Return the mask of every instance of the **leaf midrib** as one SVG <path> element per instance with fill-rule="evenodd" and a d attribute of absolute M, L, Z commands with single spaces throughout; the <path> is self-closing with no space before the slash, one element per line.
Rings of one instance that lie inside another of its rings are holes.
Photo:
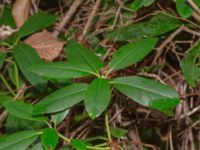
<path fill-rule="evenodd" d="M 57 102 L 64 99 L 66 97 L 72 96 L 76 94 L 80 94 L 80 93 L 85 91 L 85 89 L 81 89 L 81 90 L 70 93 L 68 95 L 62 96 L 56 99 L 58 100 L 54 101 L 56 100 L 53 100 L 48 103 L 44 103 L 39 105 L 39 102 L 38 105 L 40 106 L 35 105 L 35 107 L 39 107 L 39 109 L 40 109 L 47 106 L 52 104 L 53 103 Z M 42 101 L 41 100 L 41 102 L 42 102 Z"/>
<path fill-rule="evenodd" d="M 45 66 L 45 68 L 49 69 L 47 68 L 52 69 L 56 69 L 54 70 L 59 69 L 65 71 L 73 71 L 82 72 L 92 74 L 96 75 L 95 74 L 95 73 L 90 71 L 86 69 L 77 68 L 73 67 L 75 68 L 67 66 L 54 66 L 49 65 Z M 40 70 L 43 69 L 43 66 L 40 67 L 39 65 L 38 69 L 36 66 L 35 69 L 36 70 L 38 70 L 39 67 Z M 33 70 L 34 72 L 34 69 Z"/>
<path fill-rule="evenodd" d="M 84 54 L 82 54 L 82 53 L 79 49 L 78 52 L 84 59 L 85 61 L 86 59 L 86 61 L 93 70 L 95 72 L 92 74 L 96 73 L 94 74 L 98 73 L 98 71 L 95 66 L 91 63 L 90 62 Z"/>
<path fill-rule="evenodd" d="M 118 63 L 117 63 L 111 67 L 110 71 L 111 70 L 112 70 L 116 69 L 116 65 L 117 67 L 123 60 L 124 62 L 124 60 L 130 53 L 134 52 L 133 48 L 132 50 L 129 51 L 131 52 L 126 53 L 128 54 L 123 57 L 122 58 L 119 62 L 118 60 Z M 110 64 L 112 65 L 112 63 Z"/>
<path fill-rule="evenodd" d="M 11 143 L 10 144 L 9 142 L 9 147 L 16 144 L 24 141 L 25 140 L 27 140 L 34 137 L 34 136 L 38 136 L 37 135 L 36 133 L 33 134 L 32 132 L 32 135 L 27 135 L 27 136 L 20 139 L 16 138 L 19 140 L 15 140 Z M 3 147 L 0 147 L 0 150 L 2 149 L 2 150 L 7 147 L 8 147 L 8 145 L 4 145 Z"/>
<path fill-rule="evenodd" d="M 150 90 L 151 89 L 142 88 L 144 87 L 135 86 L 128 84 L 127 84 L 120 82 L 112 82 L 112 84 L 119 84 L 132 87 L 132 88 L 141 89 L 139 90 L 144 90 L 153 94 L 158 95 L 162 97 L 164 97 L 172 99 L 174 97 L 169 97 L 168 95 L 166 96 L 167 95 L 162 95 Z"/>

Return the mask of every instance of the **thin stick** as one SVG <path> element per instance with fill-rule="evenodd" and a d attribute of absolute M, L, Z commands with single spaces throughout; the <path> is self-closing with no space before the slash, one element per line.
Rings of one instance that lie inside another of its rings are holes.
<path fill-rule="evenodd" d="M 115 27 L 117 23 L 117 21 L 119 17 L 120 12 L 123 6 L 123 2 L 122 4 L 119 5 L 121 6 L 119 6 L 115 16 L 114 22 L 111 28 L 112 31 Z"/>
<path fill-rule="evenodd" d="M 182 26 L 180 27 L 169 36 L 157 49 L 157 53 L 158 52 L 153 61 L 152 64 L 155 64 L 156 60 L 158 59 L 162 52 L 162 50 L 168 43 L 172 41 L 175 36 L 177 36 L 177 34 L 179 34 L 182 30 Z"/>
<path fill-rule="evenodd" d="M 192 34 L 200 37 L 200 32 L 192 30 L 188 28 L 183 25 L 184 26 L 181 26 L 168 37 L 157 49 L 157 53 L 158 52 L 153 61 L 152 64 L 155 64 L 156 60 L 158 59 L 162 52 L 162 49 L 164 49 L 164 47 L 174 39 L 180 32 L 185 31 Z"/>
<path fill-rule="evenodd" d="M 196 12 L 197 13 L 200 15 L 200 10 L 198 6 L 192 1 L 194 0 L 187 0 L 187 1 L 189 4 Z"/>
<path fill-rule="evenodd" d="M 194 12 L 192 15 L 194 19 L 196 19 L 199 23 L 200 21 L 200 15 L 198 13 Z M 176 3 L 176 0 L 172 0 L 172 1 Z"/>
<path fill-rule="evenodd" d="M 194 114 L 199 111 L 200 111 L 200 105 L 196 107 L 190 111 L 188 111 L 188 112 L 183 114 L 178 117 L 172 118 L 166 121 L 169 122 L 179 120 L 185 119 L 185 118 L 190 116 Z"/>
<path fill-rule="evenodd" d="M 58 36 L 66 24 L 68 24 L 74 14 L 79 6 L 83 1 L 84 0 L 75 0 L 70 8 L 67 12 L 64 17 L 61 21 L 61 23 L 60 21 L 56 28 L 52 34 L 54 37 L 58 37 Z"/>
<path fill-rule="evenodd" d="M 95 16 L 96 13 L 100 4 L 100 0 L 96 0 L 96 2 L 92 11 L 88 18 L 87 22 L 83 30 L 81 37 L 80 36 L 80 41 L 83 41 L 84 36 L 86 35 L 89 29 L 92 24 L 92 21 Z"/>

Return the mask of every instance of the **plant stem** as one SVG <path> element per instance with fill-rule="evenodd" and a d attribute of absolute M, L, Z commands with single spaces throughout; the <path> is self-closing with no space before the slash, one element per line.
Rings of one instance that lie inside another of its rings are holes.
<path fill-rule="evenodd" d="M 95 150 L 110 150 L 110 147 L 97 147 L 87 146 L 88 149 Z"/>
<path fill-rule="evenodd" d="M 65 141 L 69 143 L 70 143 L 71 140 L 66 137 L 60 133 L 58 133 L 58 136 Z"/>
<path fill-rule="evenodd" d="M 13 96 L 17 95 L 15 93 L 6 80 L 2 74 L 1 73 L 0 77 L 3 82 Z"/>
<path fill-rule="evenodd" d="M 106 113 L 105 118 L 105 122 L 107 134 L 109 142 L 111 143 L 112 141 L 110 130 L 108 117 L 108 113 Z"/>
<path fill-rule="evenodd" d="M 11 60 L 5 60 L 8 62 L 13 64 L 14 68 L 15 76 L 16 88 L 18 91 L 19 87 L 19 74 L 17 66 L 15 62 Z"/>

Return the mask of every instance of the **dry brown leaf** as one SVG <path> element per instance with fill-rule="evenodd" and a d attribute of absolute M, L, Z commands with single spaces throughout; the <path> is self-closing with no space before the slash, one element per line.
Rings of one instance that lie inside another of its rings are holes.
<path fill-rule="evenodd" d="M 3 40 L 7 38 L 15 32 L 19 31 L 15 29 L 13 29 L 9 26 L 2 25 L 1 27 L 0 25 L 0 40 Z"/>
<path fill-rule="evenodd" d="M 25 40 L 26 43 L 32 46 L 32 47 L 36 49 L 39 54 L 41 58 L 46 60 L 51 61 L 55 59 L 59 56 L 62 51 L 62 49 L 65 43 L 61 41 L 60 41 L 53 37 L 51 33 L 45 30 L 41 31 L 43 32 L 39 32 L 34 34 Z"/>
<path fill-rule="evenodd" d="M 29 10 L 31 5 L 31 1 L 29 0 L 16 0 L 13 6 L 12 13 L 14 19 L 18 28 L 21 27 L 28 18 L 29 16 Z"/>

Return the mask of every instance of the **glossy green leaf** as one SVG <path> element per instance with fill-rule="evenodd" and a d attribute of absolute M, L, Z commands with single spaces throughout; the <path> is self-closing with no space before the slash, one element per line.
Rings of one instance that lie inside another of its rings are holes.
<path fill-rule="evenodd" d="M 25 82 L 23 76 L 19 71 L 16 63 L 14 62 L 12 63 L 10 63 L 8 67 L 8 74 L 11 81 L 16 87 L 18 90 L 21 86 L 22 88 L 23 83 Z"/>
<path fill-rule="evenodd" d="M 0 70 L 4 62 L 6 55 L 5 53 L 1 53 L 0 51 Z"/>
<path fill-rule="evenodd" d="M 180 100 L 178 99 L 173 98 L 175 99 L 168 99 L 167 102 L 163 102 L 163 99 L 157 100 L 154 101 L 149 104 L 149 107 L 154 108 L 158 110 L 159 110 L 165 114 L 169 116 L 173 116 L 174 115 L 174 111 L 173 108 L 175 108 L 180 102 Z"/>
<path fill-rule="evenodd" d="M 136 11 L 142 7 L 145 6 L 146 7 L 151 5 L 155 0 L 135 0 L 131 5 L 131 10 L 132 8 L 135 12 Z"/>
<path fill-rule="evenodd" d="M 84 102 L 86 109 L 88 113 L 91 118 L 95 118 L 99 116 L 107 107 L 109 105 L 111 94 L 110 86 L 108 80 L 102 78 L 98 78 L 94 80 L 93 80 L 88 87 L 87 92 L 86 90 Z"/>
<path fill-rule="evenodd" d="M 114 55 L 113 54 L 113 59 L 111 60 L 110 65 L 111 70 L 118 70 L 127 67 L 136 63 L 140 61 L 146 57 L 151 51 L 155 46 L 157 42 L 157 39 L 155 38 L 148 38 L 150 39 L 145 39 L 136 41 L 130 44 L 125 45 L 118 49 Z"/>
<path fill-rule="evenodd" d="M 154 3 L 156 1 L 154 0 L 144 0 L 144 6 L 147 7 Z"/>
<path fill-rule="evenodd" d="M 40 130 L 42 128 L 46 128 L 47 126 L 47 124 L 43 122 L 35 121 L 33 121 L 29 120 L 14 116 L 9 114 L 7 118 L 5 126 L 6 126 L 6 133 L 8 134 L 12 134 L 20 131 L 29 130 Z"/>
<path fill-rule="evenodd" d="M 200 65 L 199 67 L 200 63 L 199 61 L 200 55 L 200 42 L 197 42 L 191 49 L 189 52 L 181 62 L 181 68 L 184 76 L 186 80 L 190 85 L 194 86 L 199 82 L 200 76 Z"/>
<path fill-rule="evenodd" d="M 51 150 L 55 149 L 55 148 L 58 143 L 59 138 L 56 130 L 51 128 L 46 129 L 44 130 L 42 135 L 41 136 L 42 145 L 43 145 L 46 150 Z"/>
<path fill-rule="evenodd" d="M 32 147 L 28 149 L 25 150 L 43 150 L 42 144 L 40 143 L 37 144 Z"/>
<path fill-rule="evenodd" d="M 182 23 L 174 17 L 171 17 L 171 13 L 170 16 L 163 13 L 158 13 L 160 14 L 157 14 L 148 21 L 136 23 L 126 26 L 122 27 L 111 32 L 107 34 L 107 38 L 111 40 L 122 41 L 133 40 L 145 38 L 153 37 L 161 35 L 173 30 L 179 27 Z"/>
<path fill-rule="evenodd" d="M 14 116 L 25 119 L 35 121 L 39 121 L 46 120 L 45 118 L 41 117 L 32 117 L 32 113 L 33 109 L 32 105 L 29 104 L 16 101 L 7 101 L 3 103 L 3 105 L 8 113 Z"/>
<path fill-rule="evenodd" d="M 73 84 L 62 88 L 54 92 L 48 96 L 43 99 L 38 103 L 34 106 L 34 114 L 50 113 L 62 111 L 78 103 L 84 99 L 84 94 L 86 90 L 88 85 L 87 84 L 77 83 L 78 84 Z"/>
<path fill-rule="evenodd" d="M 28 68 L 32 66 L 32 65 L 41 64 L 42 62 L 42 61 L 36 51 L 30 46 L 22 43 L 17 45 L 13 48 L 13 50 L 14 56 L 17 63 L 19 67 L 23 74 L 30 83 L 41 92 L 45 89 L 47 82 L 48 81 L 41 78 L 41 77 L 29 71 Z"/>
<path fill-rule="evenodd" d="M 136 1 L 132 2 L 131 7 L 132 10 L 136 11 L 143 6 L 144 0 L 134 0 Z"/>
<path fill-rule="evenodd" d="M 126 135 L 128 131 L 124 129 L 121 128 L 111 127 L 110 128 L 111 135 L 117 138 L 121 138 Z"/>
<path fill-rule="evenodd" d="M 55 125 L 57 125 L 61 123 L 65 118 L 69 112 L 69 110 L 63 110 L 65 111 L 61 112 L 51 115 L 51 118 Z"/>
<path fill-rule="evenodd" d="M 24 150 L 31 144 L 35 141 L 38 136 L 38 132 L 34 131 L 21 131 L 23 132 L 18 132 L 14 134 L 3 137 L 0 138 L 0 150 Z"/>
<path fill-rule="evenodd" d="M 12 9 L 7 7 L 3 7 L 5 8 L 1 9 L 0 20 L 0 26 L 3 25 L 7 25 L 11 27 L 12 28 L 16 28 L 16 25 L 12 15 Z"/>
<path fill-rule="evenodd" d="M 194 12 L 193 8 L 188 4 L 186 0 L 177 0 L 176 3 L 176 8 L 178 13 L 181 17 L 186 18 L 190 17 Z M 195 2 L 197 6 L 200 6 L 200 1 L 198 0 L 193 0 L 194 4 Z"/>
<path fill-rule="evenodd" d="M 27 20 L 19 30 L 17 34 L 19 37 L 20 38 L 24 37 L 33 33 L 40 30 L 50 26 L 55 23 L 56 19 L 57 21 L 57 16 L 55 16 L 55 15 L 42 12 L 38 12 L 40 13 L 36 13 Z"/>
<path fill-rule="evenodd" d="M 73 147 L 74 149 L 79 150 L 87 150 L 87 143 L 82 140 L 74 139 L 72 139 L 70 143 Z"/>
<path fill-rule="evenodd" d="M 170 87 L 167 86 L 153 80 L 148 79 L 146 78 L 135 76 L 129 76 L 127 77 L 120 77 L 111 82 L 114 86 L 116 88 L 121 92 L 133 100 L 143 105 L 148 107 L 152 107 L 159 110 L 162 105 L 166 105 L 167 106 L 166 109 L 173 109 L 179 102 L 179 97 L 176 91 Z M 162 108 L 161 112 L 163 110 Z M 158 104 L 159 102 L 159 106 Z"/>
<path fill-rule="evenodd" d="M 28 69 L 30 70 L 30 71 L 43 77 L 49 79 L 62 79 L 73 78 L 77 78 L 87 76 L 92 74 L 91 70 L 88 66 L 81 64 L 75 63 L 71 63 L 55 62 L 51 62 L 53 63 L 48 63 L 36 65 Z"/>
<path fill-rule="evenodd" d="M 2 107 L 2 104 L 7 101 L 11 101 L 15 99 L 14 98 L 6 94 L 7 93 L 0 92 L 0 107 Z"/>
<path fill-rule="evenodd" d="M 70 62 L 74 63 L 83 64 L 89 67 L 90 67 L 90 68 L 93 72 L 95 74 L 99 73 L 99 71 L 104 65 L 102 61 L 94 54 L 95 53 L 86 48 L 82 45 L 76 42 L 70 42 L 65 49 L 67 57 L 67 60 Z"/>

